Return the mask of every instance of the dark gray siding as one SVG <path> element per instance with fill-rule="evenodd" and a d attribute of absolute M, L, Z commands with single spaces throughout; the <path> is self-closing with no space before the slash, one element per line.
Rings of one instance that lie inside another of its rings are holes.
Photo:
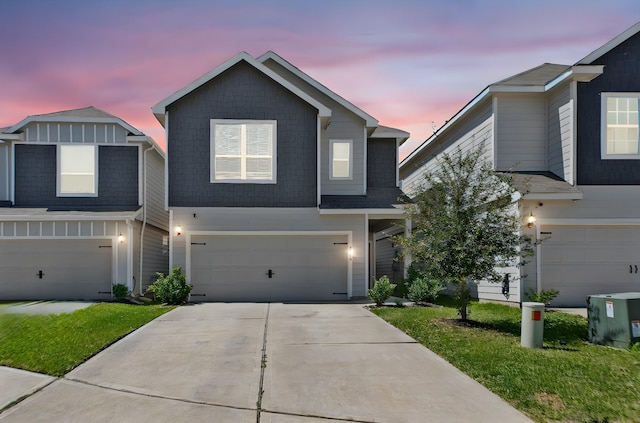
<path fill-rule="evenodd" d="M 124 207 L 128 208 L 138 206 L 138 148 L 133 146 L 99 146 L 98 197 L 56 197 L 57 164 L 56 153 L 57 149 L 55 145 L 41 145 L 19 144 L 15 146 L 15 207 L 60 207 L 64 208 L 107 207 Z"/>
<path fill-rule="evenodd" d="M 169 106 L 169 127 L 167 152 L 169 171 L 169 205 L 176 207 L 316 207 L 317 141 L 317 110 L 245 62 L 241 62 Z M 210 183 L 210 119 L 256 119 L 277 121 L 277 184 Z"/>
<path fill-rule="evenodd" d="M 578 83 L 577 124 L 577 182 L 581 185 L 631 185 L 640 184 L 640 160 L 601 160 L 601 92 L 640 92 L 640 33 L 636 35 L 592 63 L 604 65 L 604 73 L 589 83 Z"/>
<path fill-rule="evenodd" d="M 367 187 L 396 187 L 396 168 L 397 164 L 396 149 L 396 139 L 369 139 L 367 147 Z"/>

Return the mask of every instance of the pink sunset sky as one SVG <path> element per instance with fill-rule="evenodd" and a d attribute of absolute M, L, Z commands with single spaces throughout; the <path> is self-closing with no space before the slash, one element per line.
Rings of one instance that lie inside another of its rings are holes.
<path fill-rule="evenodd" d="M 487 85 L 546 62 L 571 65 L 640 20 L 639 0 L 490 0 L 397 0 L 393 1 L 365 0 L 253 0 L 121 0 L 101 1 L 0 0 L 0 127 L 11 126 L 27 116 L 93 105 L 121 118 L 165 145 L 164 131 L 151 112 L 150 107 L 241 51 L 257 56 L 271 49 L 323 84 L 379 120 L 381 124 L 409 131 L 412 138 L 400 149 L 403 157 L 432 134 L 432 125 L 441 126 Z"/>

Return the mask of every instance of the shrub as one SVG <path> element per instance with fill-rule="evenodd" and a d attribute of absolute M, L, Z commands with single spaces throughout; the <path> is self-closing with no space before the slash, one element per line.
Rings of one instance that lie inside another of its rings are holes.
<path fill-rule="evenodd" d="M 373 288 L 368 290 L 369 297 L 375 302 L 377 306 L 381 306 L 391 295 L 397 284 L 392 284 L 389 279 L 385 274 L 380 279 L 376 280 Z"/>
<path fill-rule="evenodd" d="M 558 296 L 560 292 L 554 289 L 551 289 L 536 291 L 530 288 L 529 288 L 525 294 L 529 299 L 530 301 L 534 302 L 538 302 L 547 305 L 552 301 Z"/>
<path fill-rule="evenodd" d="M 118 299 L 122 299 L 128 296 L 129 292 L 127 286 L 123 284 L 115 284 L 117 285 L 113 285 L 112 292 L 114 297 Z"/>
<path fill-rule="evenodd" d="M 193 286 L 186 283 L 186 277 L 182 272 L 182 267 L 174 267 L 171 271 L 169 275 L 165 276 L 163 273 L 157 273 L 157 279 L 152 285 L 148 287 L 147 291 L 153 292 L 156 299 L 164 303 L 171 304 L 181 304 L 186 302 L 187 298 L 193 287 Z"/>
<path fill-rule="evenodd" d="M 416 303 L 423 302 L 434 302 L 444 288 L 443 284 L 440 281 L 426 277 L 418 277 L 411 281 L 408 287 L 408 299 Z"/>

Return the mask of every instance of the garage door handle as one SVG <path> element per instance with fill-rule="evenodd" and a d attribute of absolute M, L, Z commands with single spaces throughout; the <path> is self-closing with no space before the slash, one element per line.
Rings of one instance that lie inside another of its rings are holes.
<path fill-rule="evenodd" d="M 635 265 L 635 272 L 637 275 L 638 271 L 638 267 L 639 266 Z"/>
<path fill-rule="evenodd" d="M 270 268 L 266 274 L 269 278 L 272 278 L 275 274 L 276 273 L 271 269 Z"/>

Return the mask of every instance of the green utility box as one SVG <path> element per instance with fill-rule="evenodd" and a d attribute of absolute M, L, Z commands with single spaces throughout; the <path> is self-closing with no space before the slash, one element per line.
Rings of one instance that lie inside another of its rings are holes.
<path fill-rule="evenodd" d="M 621 348 L 627 348 L 640 340 L 640 292 L 595 295 L 587 297 L 587 305 L 589 329 L 589 342 Z"/>

